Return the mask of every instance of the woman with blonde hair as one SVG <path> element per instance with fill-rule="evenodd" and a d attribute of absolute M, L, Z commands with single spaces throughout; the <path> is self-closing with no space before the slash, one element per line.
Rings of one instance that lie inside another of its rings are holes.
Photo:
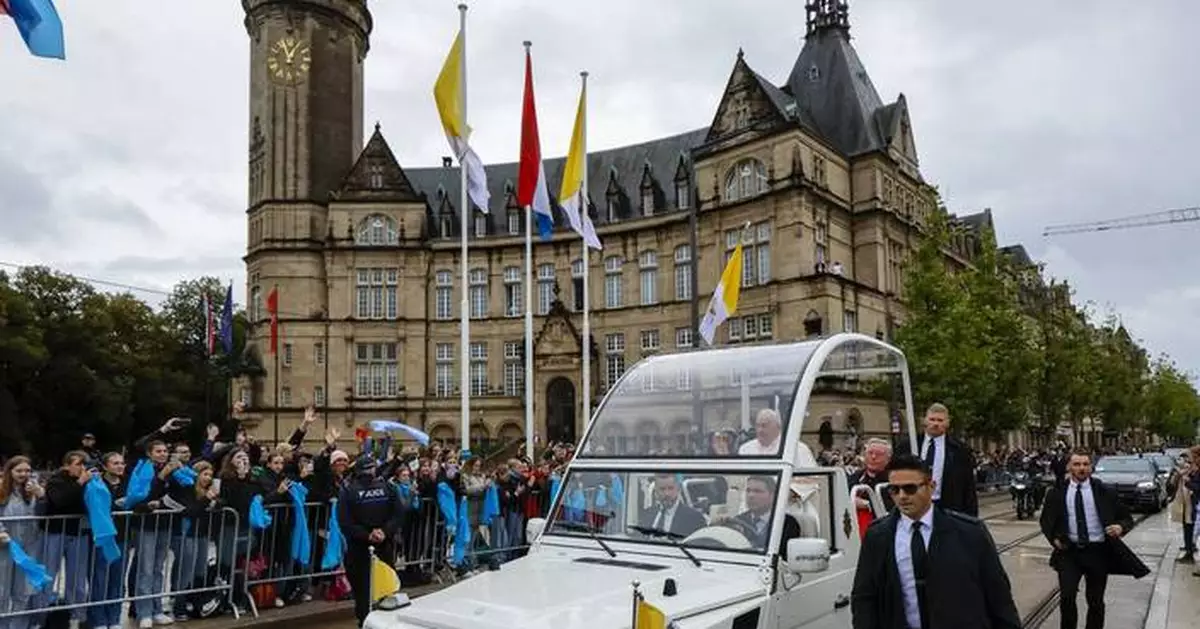
<path fill-rule="evenodd" d="M 38 503 L 44 497 L 44 490 L 32 477 L 32 467 L 29 457 L 15 456 L 7 461 L 0 476 L 0 614 L 12 614 L 30 609 L 30 603 L 35 594 L 28 581 L 14 563 L 8 549 L 10 542 L 17 541 L 31 556 L 35 556 L 40 547 L 41 535 L 35 519 Z M 26 614 L 0 618 L 0 629 L 25 629 L 31 625 L 32 615 Z"/>

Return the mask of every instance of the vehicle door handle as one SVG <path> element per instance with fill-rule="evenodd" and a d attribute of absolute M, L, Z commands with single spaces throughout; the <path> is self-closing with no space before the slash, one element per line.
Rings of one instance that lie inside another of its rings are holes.
<path fill-rule="evenodd" d="M 839 594 L 835 600 L 834 606 L 835 610 L 840 609 L 847 607 L 850 603 L 850 597 L 845 594 Z"/>

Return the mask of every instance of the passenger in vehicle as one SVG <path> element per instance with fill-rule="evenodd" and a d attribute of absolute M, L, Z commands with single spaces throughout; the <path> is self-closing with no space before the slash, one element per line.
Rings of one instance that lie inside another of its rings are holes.
<path fill-rule="evenodd" d="M 776 480 L 768 476 L 752 476 L 746 479 L 745 497 L 747 510 L 733 519 L 746 528 L 748 538 L 755 548 L 765 548 L 769 540 L 771 513 L 776 494 Z M 786 540 L 800 536 L 800 525 L 794 516 L 787 514 L 784 519 L 783 544 L 786 545 Z"/>
<path fill-rule="evenodd" d="M 758 414 L 755 421 L 755 430 L 756 438 L 741 445 L 738 451 L 739 455 L 755 456 L 778 455 L 780 448 L 780 440 L 782 429 L 780 416 L 774 409 L 764 408 Z"/>
<path fill-rule="evenodd" d="M 709 455 L 714 456 L 735 456 L 734 445 L 735 435 L 728 430 L 720 430 L 712 433 L 709 442 Z"/>
<path fill-rule="evenodd" d="M 699 511 L 683 503 L 679 478 L 672 474 L 658 474 L 655 479 L 654 487 L 655 497 L 655 505 L 642 513 L 639 519 L 640 526 L 667 532 L 683 537 L 688 536 L 707 525 L 705 518 Z"/>

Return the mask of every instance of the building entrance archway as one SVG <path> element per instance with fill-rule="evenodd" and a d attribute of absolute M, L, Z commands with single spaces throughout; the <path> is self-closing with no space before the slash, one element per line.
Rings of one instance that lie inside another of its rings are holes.
<path fill-rule="evenodd" d="M 546 392 L 547 438 L 549 442 L 561 442 L 576 443 L 576 393 L 575 386 L 569 378 L 563 377 L 558 377 L 551 380 L 548 384 Z"/>

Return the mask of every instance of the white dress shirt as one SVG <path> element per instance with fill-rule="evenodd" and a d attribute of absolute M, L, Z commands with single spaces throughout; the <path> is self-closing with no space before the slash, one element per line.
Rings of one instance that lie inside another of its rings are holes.
<path fill-rule="evenodd" d="M 671 526 L 673 522 L 674 515 L 676 514 L 680 501 L 677 500 L 665 509 L 660 509 L 652 524 L 652 528 L 664 531 L 672 531 Z"/>
<path fill-rule="evenodd" d="M 905 619 L 909 627 L 918 628 L 922 627 L 918 601 L 914 567 L 912 562 L 911 543 L 913 519 L 902 514 L 898 521 L 894 544 L 894 550 L 896 565 L 901 581 L 901 588 L 904 606 Z M 934 508 L 930 507 L 920 520 L 922 525 L 920 533 L 928 550 L 932 532 Z"/>
<path fill-rule="evenodd" d="M 941 499 L 943 471 L 944 471 L 946 451 L 946 442 L 945 435 L 934 437 L 926 435 L 922 447 L 920 455 L 923 461 L 926 457 L 930 443 L 936 444 L 935 455 L 932 473 L 932 478 L 935 482 L 932 499 L 936 501 Z"/>
<path fill-rule="evenodd" d="M 1072 480 L 1066 493 L 1066 507 L 1068 534 L 1069 539 L 1074 543 L 1079 543 L 1075 508 L 1076 492 L 1083 491 L 1084 515 L 1087 527 L 1088 542 L 1101 542 L 1105 541 L 1104 527 L 1099 517 L 1090 480 L 1079 483 Z"/>

